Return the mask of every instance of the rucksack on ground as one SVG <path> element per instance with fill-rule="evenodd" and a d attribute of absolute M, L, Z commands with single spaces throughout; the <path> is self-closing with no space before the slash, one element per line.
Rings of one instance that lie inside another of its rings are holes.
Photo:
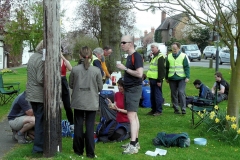
<path fill-rule="evenodd" d="M 189 134 L 182 132 L 184 133 L 174 134 L 167 134 L 164 132 L 160 132 L 157 134 L 157 138 L 156 136 L 152 141 L 155 146 L 159 146 L 172 147 L 174 146 L 183 148 L 184 147 L 189 147 L 190 145 L 190 139 L 188 135 Z"/>
<path fill-rule="evenodd" d="M 98 139 L 98 141 L 106 142 L 113 141 L 122 141 L 130 137 L 130 135 L 128 129 L 123 125 L 119 123 L 115 120 L 112 119 L 107 121 L 104 117 L 102 117 L 100 118 L 100 122 L 97 126 L 96 132 Z"/>
<path fill-rule="evenodd" d="M 62 128 L 62 137 L 70 137 L 71 136 L 70 123 L 66 120 L 62 120 L 61 124 Z"/>

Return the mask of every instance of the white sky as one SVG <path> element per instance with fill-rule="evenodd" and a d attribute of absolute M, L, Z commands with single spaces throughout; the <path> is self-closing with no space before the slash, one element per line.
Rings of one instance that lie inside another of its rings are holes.
<path fill-rule="evenodd" d="M 151 32 L 151 27 L 153 27 L 156 29 L 161 23 L 161 11 L 156 11 L 155 14 L 151 13 L 151 11 L 145 12 L 147 11 L 139 11 L 135 9 L 134 8 L 134 12 L 136 13 L 136 22 L 135 27 L 142 32 L 142 36 L 143 35 L 145 30 L 147 30 L 149 34 L 150 30 Z M 78 2 L 77 0 L 62 0 L 61 7 L 65 7 L 63 8 L 66 9 L 65 17 L 62 19 L 62 23 L 66 28 L 67 31 L 70 30 L 70 21 L 67 19 L 71 18 L 71 15 L 73 15 L 74 8 Z"/>

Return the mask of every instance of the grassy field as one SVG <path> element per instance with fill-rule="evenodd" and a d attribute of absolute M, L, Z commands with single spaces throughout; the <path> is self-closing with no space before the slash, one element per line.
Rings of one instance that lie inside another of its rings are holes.
<path fill-rule="evenodd" d="M 191 123 L 191 112 L 188 108 L 186 116 L 173 114 L 173 108 L 165 106 L 163 111 L 163 115 L 156 117 L 147 115 L 145 114 L 151 110 L 146 108 L 139 108 L 138 114 L 140 122 L 140 129 L 139 140 L 141 147 L 138 154 L 134 155 L 122 155 L 122 149 L 120 146 L 128 141 L 121 142 L 105 143 L 106 144 L 100 142 L 96 144 L 95 152 L 97 156 L 97 159 L 106 160 L 129 160 L 135 159 L 146 160 L 159 159 L 172 160 L 176 159 L 183 160 L 226 160 L 224 159 L 232 160 L 239 159 L 239 147 L 230 145 L 225 142 L 219 141 L 217 137 L 212 136 L 210 133 L 203 129 L 204 127 L 204 123 L 195 129 L 192 128 Z M 155 138 L 158 132 L 175 133 L 186 132 L 189 134 L 191 141 L 190 147 L 186 148 L 171 147 L 171 148 L 158 147 L 167 150 L 166 156 L 151 157 L 144 154 L 147 150 L 154 151 L 156 147 L 152 143 L 152 139 Z M 191 67 L 191 74 L 190 81 L 187 85 L 186 90 L 186 95 L 198 95 L 198 90 L 195 89 L 192 83 L 196 79 L 200 79 L 205 84 L 211 88 L 215 80 L 214 77 L 214 69 L 195 67 Z M 3 159 L 9 160 L 48 159 L 38 155 L 31 155 L 32 145 L 33 144 L 23 145 L 16 144 L 16 147 L 7 154 Z M 75 155 L 72 149 L 72 138 L 62 138 L 62 152 L 51 158 L 52 159 L 60 160 L 77 159 L 82 158 Z M 16 74 L 5 74 L 3 77 L 5 82 L 21 82 L 21 91 L 24 91 L 26 82 L 26 68 L 22 68 L 20 69 L 16 69 Z M 168 84 L 164 82 L 163 87 L 163 93 L 166 103 L 170 103 L 170 90 Z M 193 139 L 197 137 L 203 137 L 207 139 L 207 146 L 201 146 L 193 144 Z M 9 110 L 11 103 L 0 107 L 0 117 L 5 118 Z M 230 81 L 230 70 L 224 69 L 220 69 L 227 81 Z M 226 110 L 227 101 L 219 103 L 220 110 Z M 62 117 L 66 120 L 65 112 L 63 109 Z M 96 122 L 100 119 L 97 117 Z M 83 159 L 87 157 L 85 155 Z"/>

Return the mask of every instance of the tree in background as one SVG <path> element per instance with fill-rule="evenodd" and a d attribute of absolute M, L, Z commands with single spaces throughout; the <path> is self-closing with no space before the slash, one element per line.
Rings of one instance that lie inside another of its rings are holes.
<path fill-rule="evenodd" d="M 240 94 L 239 89 L 240 91 L 240 38 L 239 40 L 240 32 L 240 15 L 240 0 L 231 0 L 227 1 L 221 0 L 203 0 L 199 1 L 191 0 L 193 1 L 179 0 L 173 0 L 175 1 L 167 0 L 162 0 L 161 3 L 156 1 L 151 1 L 151 2 L 144 0 L 131 0 L 132 4 L 140 3 L 144 3 L 150 7 L 159 9 L 168 10 L 169 13 L 184 12 L 186 13 L 198 23 L 205 26 L 211 30 L 217 32 L 221 39 L 230 50 L 231 74 L 230 86 L 230 90 L 228 96 L 228 100 L 227 113 L 228 115 L 236 117 L 236 122 L 238 123 L 239 116 L 239 112 L 240 100 L 239 101 Z M 235 44 L 237 48 L 237 57 L 235 62 L 234 58 L 234 48 Z"/>
<path fill-rule="evenodd" d="M 162 43 L 162 39 L 161 32 L 160 30 L 155 30 L 154 37 L 154 41 L 158 43 Z"/>
<path fill-rule="evenodd" d="M 91 34 L 97 38 L 100 47 L 108 46 L 112 47 L 113 51 L 110 57 L 106 57 L 107 66 L 110 73 L 116 70 L 116 61 L 121 59 L 120 46 L 120 39 L 123 34 L 128 34 L 133 33 L 134 29 L 133 27 L 135 22 L 135 17 L 131 11 L 130 13 L 130 8 L 128 4 L 124 1 L 114 0 L 84 0 L 80 5 L 77 10 L 77 15 L 80 20 L 81 18 L 81 25 L 79 29 L 83 30 L 87 33 Z"/>

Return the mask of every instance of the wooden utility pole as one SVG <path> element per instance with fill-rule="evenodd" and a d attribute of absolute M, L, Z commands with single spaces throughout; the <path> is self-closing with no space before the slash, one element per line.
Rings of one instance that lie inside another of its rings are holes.
<path fill-rule="evenodd" d="M 59 11 L 60 7 L 59 0 L 43 0 L 44 16 L 44 41 L 46 52 L 45 60 L 44 87 L 44 144 L 44 148 L 43 155 L 46 157 L 50 157 L 54 156 L 58 152 L 60 152 L 62 148 L 61 135 L 61 115 L 60 102 L 61 86 L 60 63 L 60 16 Z"/>

